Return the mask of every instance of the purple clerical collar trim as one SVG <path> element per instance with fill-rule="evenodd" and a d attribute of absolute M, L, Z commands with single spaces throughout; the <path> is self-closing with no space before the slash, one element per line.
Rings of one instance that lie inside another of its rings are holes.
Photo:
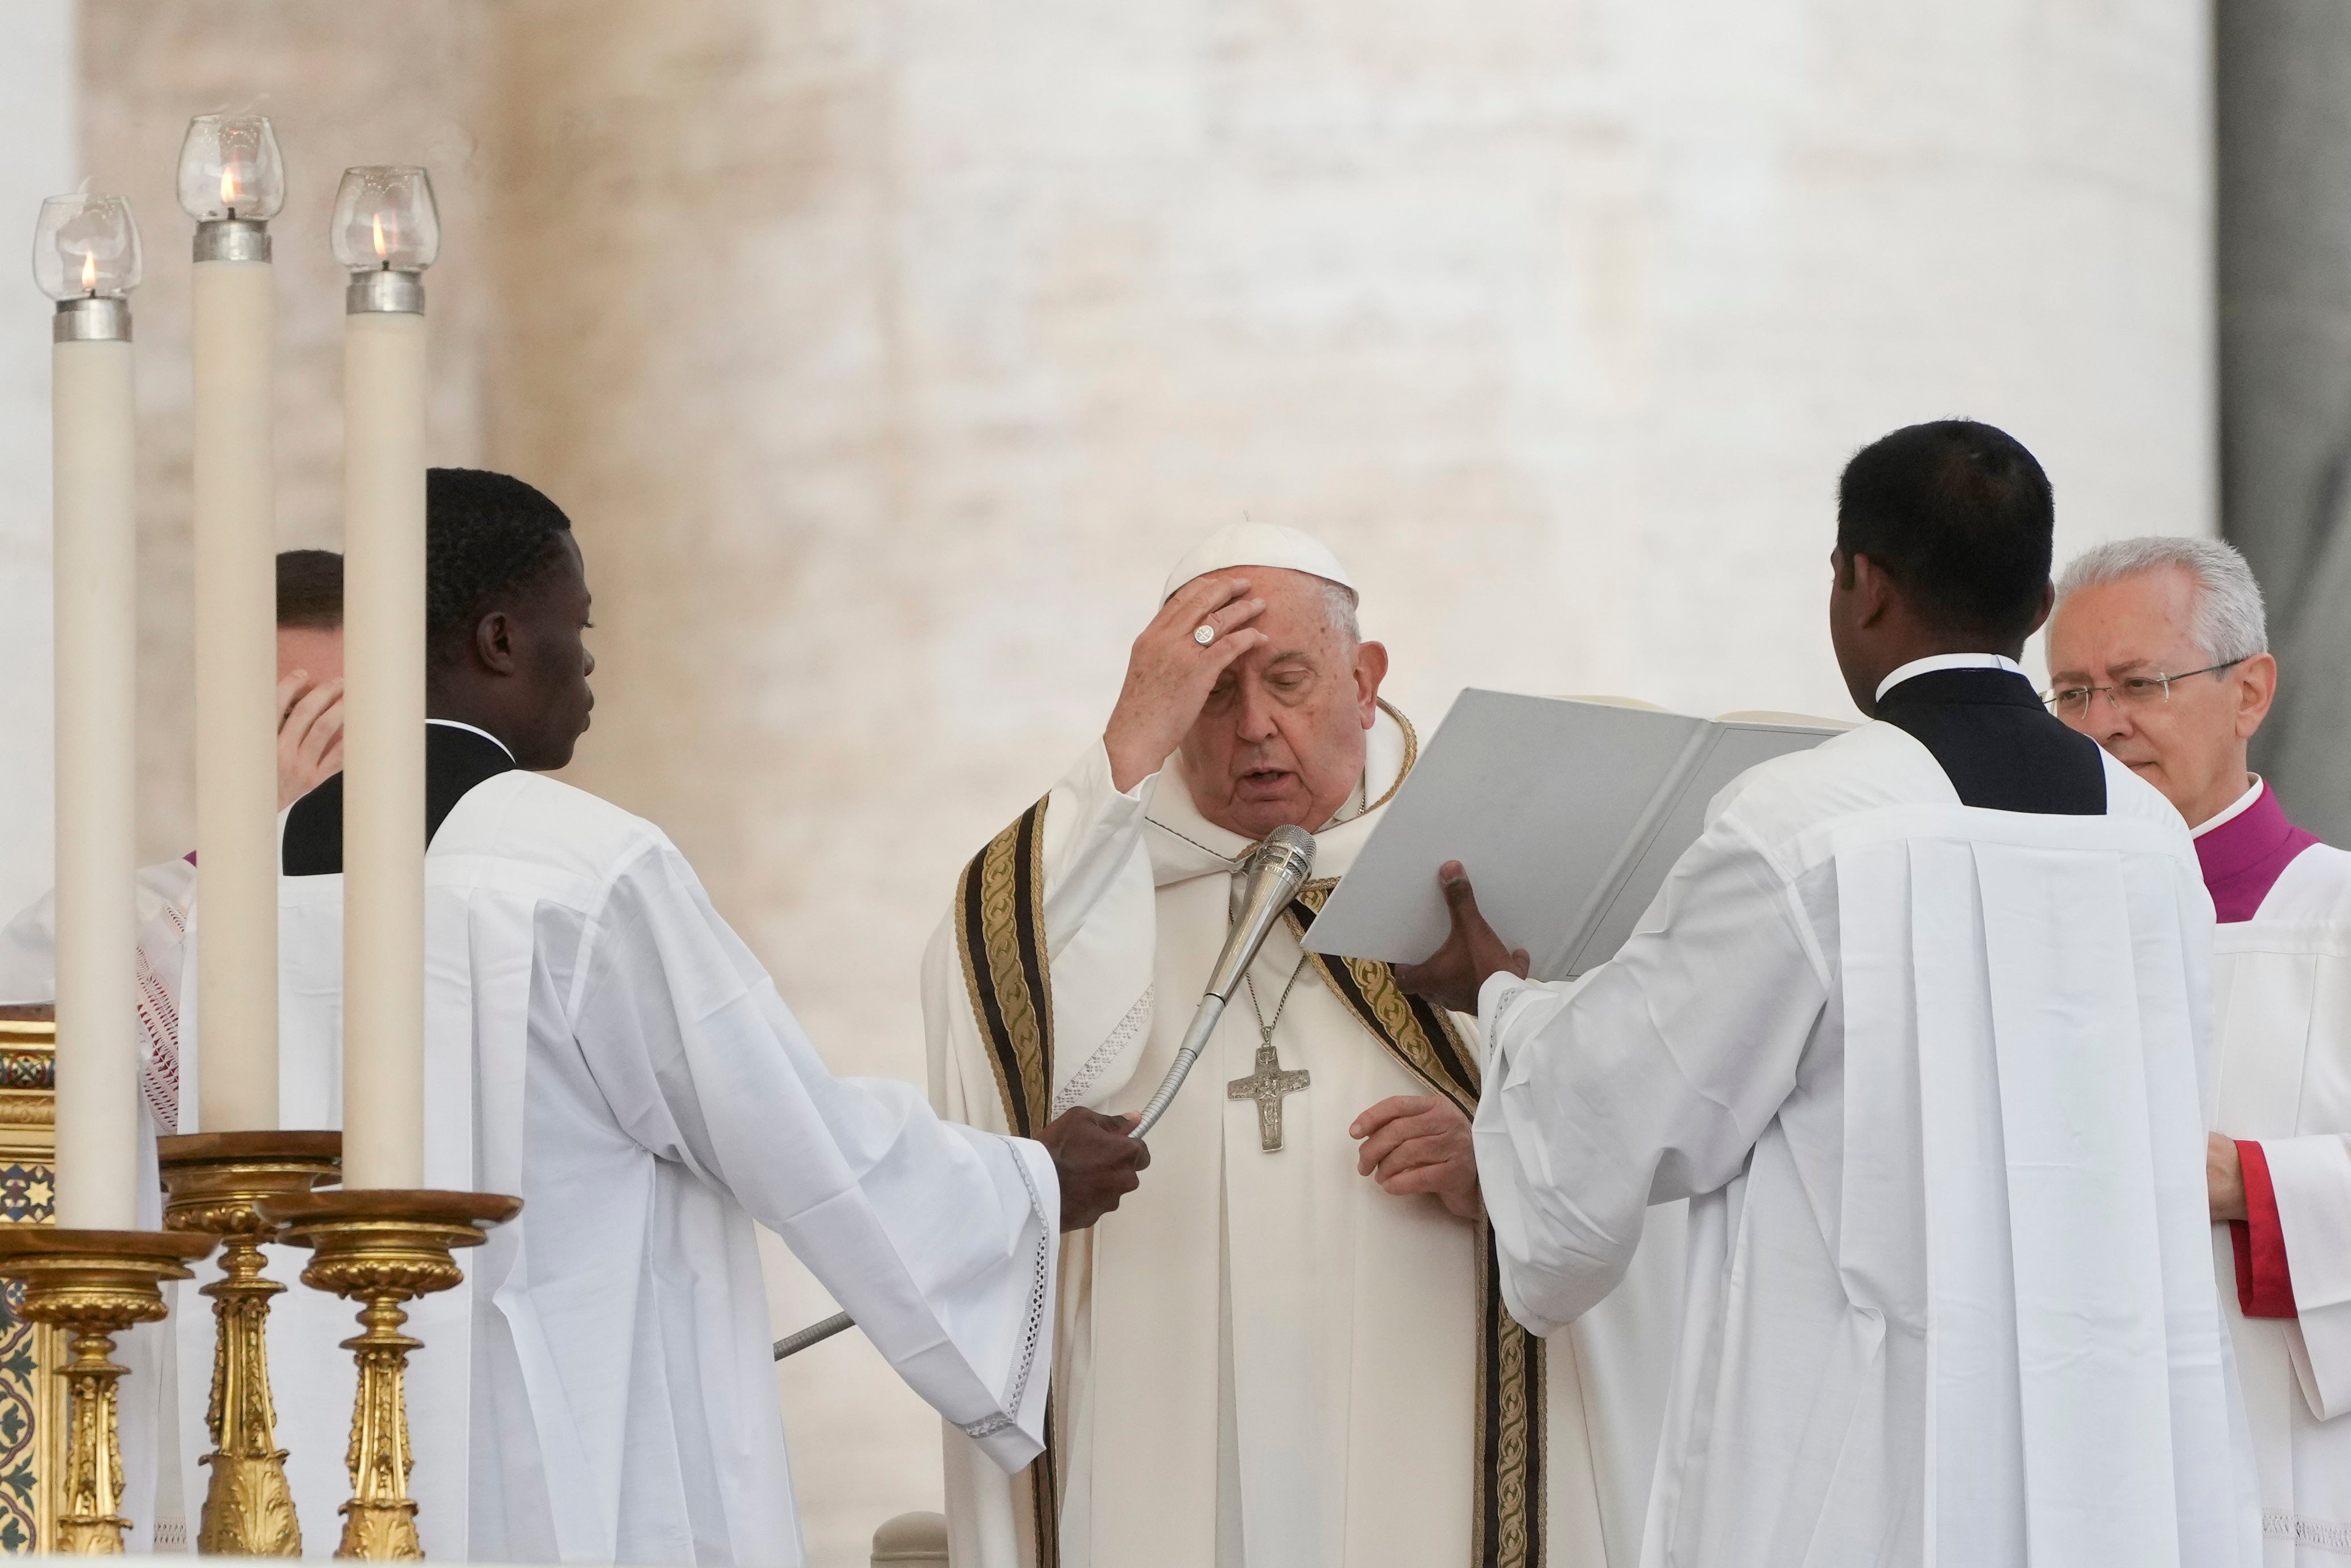
<path fill-rule="evenodd" d="M 2193 840 L 2206 883 L 2220 924 L 2251 920 L 2289 863 L 2305 849 L 2319 841 L 2315 836 L 2294 826 L 2286 817 L 2273 792 L 2263 781 L 2255 799 L 2227 819 L 2201 832 Z"/>

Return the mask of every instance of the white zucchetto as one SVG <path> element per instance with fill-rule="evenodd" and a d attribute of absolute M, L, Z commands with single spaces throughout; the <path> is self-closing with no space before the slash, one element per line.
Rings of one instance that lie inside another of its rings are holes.
<path fill-rule="evenodd" d="M 1356 592 L 1355 584 L 1333 553 L 1319 540 L 1301 531 L 1276 525 L 1238 522 L 1217 530 L 1185 555 L 1167 578 L 1163 589 L 1163 604 L 1187 582 L 1205 574 L 1249 566 L 1286 569 L 1319 577 Z"/>

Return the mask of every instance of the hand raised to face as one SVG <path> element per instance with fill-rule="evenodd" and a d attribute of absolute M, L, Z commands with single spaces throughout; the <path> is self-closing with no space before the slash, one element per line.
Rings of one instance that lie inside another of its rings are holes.
<path fill-rule="evenodd" d="M 1114 787 L 1123 792 L 1154 773 L 1178 746 L 1199 715 L 1216 682 L 1228 665 L 1264 642 L 1264 634 L 1248 624 L 1264 610 L 1264 601 L 1246 597 L 1250 585 L 1247 578 L 1208 574 L 1188 582 L 1166 601 L 1134 643 L 1122 693 L 1103 734 Z M 1207 643 L 1198 639 L 1203 627 L 1209 632 Z"/>
<path fill-rule="evenodd" d="M 1046 1127 L 1040 1139 L 1052 1157 L 1061 1183 L 1061 1229 L 1064 1232 L 1086 1228 L 1117 1207 L 1122 1197 L 1139 1186 L 1139 1173 L 1150 1164 L 1150 1152 L 1143 1140 L 1127 1135 L 1137 1117 L 1106 1115 L 1081 1107 L 1069 1110 Z"/>
<path fill-rule="evenodd" d="M 1422 996 L 1453 1011 L 1475 1014 L 1483 982 L 1497 972 L 1509 972 L 1522 977 L 1529 973 L 1530 958 L 1525 949 L 1510 949 L 1479 913 L 1472 887 L 1460 862 L 1447 862 L 1439 870 L 1438 880 L 1450 914 L 1451 930 L 1445 943 L 1423 963 L 1395 966 L 1397 983 L 1408 993 Z"/>
<path fill-rule="evenodd" d="M 336 679 L 314 683 L 307 671 L 295 670 L 278 681 L 277 693 L 278 712 L 277 746 L 278 807 L 282 810 L 342 768 L 343 680 Z"/>

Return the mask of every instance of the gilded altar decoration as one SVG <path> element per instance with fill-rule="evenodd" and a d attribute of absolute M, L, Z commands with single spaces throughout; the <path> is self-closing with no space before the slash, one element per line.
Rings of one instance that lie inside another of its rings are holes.
<path fill-rule="evenodd" d="M 256 1207 L 266 1197 L 303 1192 L 338 1176 L 340 1138 L 333 1132 L 189 1134 L 159 1142 L 160 1174 L 170 1196 L 164 1214 L 167 1228 L 219 1236 L 221 1279 L 202 1289 L 214 1302 L 216 1334 L 207 1424 L 213 1448 L 202 1460 L 210 1475 L 200 1520 L 198 1550 L 205 1554 L 298 1557 L 302 1537 L 275 1430 L 276 1416 L 266 1358 L 266 1331 L 271 1299 L 287 1287 L 264 1277 L 264 1244 L 276 1239 L 277 1227 Z"/>
<path fill-rule="evenodd" d="M 360 1302 L 360 1334 L 341 1343 L 355 1355 L 359 1375 L 347 1461 L 353 1494 L 341 1509 L 345 1523 L 336 1556 L 377 1561 L 416 1560 L 423 1557 L 408 1482 L 412 1463 L 403 1379 L 409 1356 L 423 1343 L 402 1333 L 404 1301 L 455 1287 L 464 1277 L 452 1254 L 455 1249 L 482 1244 L 486 1227 L 511 1218 L 522 1207 L 520 1198 L 474 1193 L 361 1189 L 301 1193 L 263 1199 L 259 1207 L 267 1218 L 284 1227 L 284 1240 L 313 1249 L 304 1282 Z"/>
<path fill-rule="evenodd" d="M 65 1341 L 57 1329 L 22 1317 L 23 1284 L 9 1281 L 0 1290 L 5 1311 L 0 1312 L 0 1552 L 16 1555 L 50 1552 L 55 1532 L 56 1492 L 63 1464 L 66 1406 L 64 1383 L 51 1375 L 65 1360 Z M 48 1005 L 0 1008 L 0 1226 L 54 1224 L 54 1021 Z"/>
<path fill-rule="evenodd" d="M 121 1553 L 130 1521 L 119 1512 L 122 1482 L 116 1385 L 127 1370 L 111 1359 L 114 1336 L 137 1323 L 162 1320 L 168 1311 L 160 1288 L 164 1281 L 190 1278 L 188 1263 L 212 1250 L 213 1238 L 177 1233 L 0 1227 L 0 1276 L 24 1283 L 18 1314 L 29 1322 L 55 1326 L 70 1338 L 70 1351 L 59 1372 L 67 1397 L 66 1433 L 51 1552 L 65 1554 Z"/>

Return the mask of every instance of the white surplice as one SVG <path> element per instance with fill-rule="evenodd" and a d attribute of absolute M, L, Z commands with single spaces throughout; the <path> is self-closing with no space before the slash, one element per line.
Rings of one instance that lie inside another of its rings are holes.
<path fill-rule="evenodd" d="M 1290 983 L 1303 955 L 1289 925 L 1277 926 L 1249 972 L 1283 1070 L 1308 1071 L 1311 1084 L 1283 1105 L 1283 1148 L 1262 1150 L 1255 1104 L 1228 1098 L 1227 1082 L 1253 1075 L 1259 1036 L 1248 990 L 1237 994 L 1186 1086 L 1150 1138 L 1154 1162 L 1118 1211 L 1065 1243 L 1056 1388 L 1061 1568 L 1385 1568 L 1461 1562 L 1470 1555 L 1476 1488 L 1476 1349 L 1482 1324 L 1478 1232 L 1430 1197 L 1392 1197 L 1357 1171 L 1352 1121 L 1383 1098 L 1429 1093 L 1310 967 Z M 1201 818 L 1176 758 L 1123 793 L 1097 744 L 1048 797 L 1040 852 L 1055 1054 L 1052 1109 L 1139 1110 L 1169 1066 L 1228 929 L 1235 865 L 1250 842 Z M 1634 1562 L 1677 1311 L 1679 1206 L 1674 1207 L 1617 1296 L 1552 1343 L 1547 1359 L 1541 1542 L 1527 1563 L 1585 1568 Z M 928 948 L 923 980 L 935 1102 L 944 1115 L 1001 1128 L 1007 1116 L 962 967 L 952 914 Z M 1021 1540 L 1029 1488 L 972 1463 L 967 1443 L 946 1434 L 947 1500 L 957 1568 L 1005 1568 L 1029 1560 Z M 1363 787 L 1316 839 L 1315 878 L 1342 875 L 1373 830 L 1412 748 L 1397 718 L 1383 711 L 1369 736 Z"/>
<path fill-rule="evenodd" d="M 798 1564 L 802 1553 L 778 1403 L 755 1221 L 779 1233 L 912 1386 L 999 1464 L 1023 1465 L 1041 1443 L 1059 1204 L 1055 1170 L 1041 1146 L 940 1123 L 911 1084 L 831 1077 L 756 959 L 714 911 L 692 871 L 659 830 L 590 795 L 538 775 L 511 770 L 475 786 L 444 821 L 427 853 L 427 1185 L 522 1196 L 524 1213 L 461 1259 L 465 1285 L 413 1303 L 409 1332 L 423 1342 L 408 1375 L 420 1531 L 428 1554 L 454 1560 Z M 336 1342 L 354 1333 L 352 1306 L 301 1287 L 278 1299 L 269 1329 L 277 1405 L 308 1555 L 334 1550 L 353 1371 Z M 319 874 L 281 880 L 281 1100 L 287 1127 L 339 1125 L 342 877 Z M 199 1498 L 208 1335 L 193 1287 L 183 1287 L 182 1461 L 191 1500 Z M 304 1255 L 274 1247 L 272 1277 L 295 1280 Z"/>
<path fill-rule="evenodd" d="M 2268 1166 L 2294 1289 L 2295 1318 L 2245 1318 L 2239 1310 L 2231 1251 L 2223 1234 L 2216 1256 L 2262 1475 L 2265 1544 L 2271 1568 L 2308 1568 L 2351 1561 L 2351 854 L 2320 843 L 2294 855 L 2250 920 L 2220 925 L 2216 937 L 2215 998 L 2220 1056 L 2218 1131 L 2260 1143 Z"/>
<path fill-rule="evenodd" d="M 2045 816 L 1966 809 L 1926 747 L 1881 722 L 1753 769 L 1728 789 L 1619 956 L 1570 985 L 1543 987 L 1497 975 L 1480 996 L 1488 1062 L 1476 1144 L 1513 1312 L 1539 1329 L 1572 1322 L 1611 1287 L 1654 1199 L 1690 1197 L 1687 1300 L 1643 1558 L 1684 1568 L 1938 1564 L 2249 1565 L 2258 1561 L 2250 1470 L 2210 1266 L 2202 1154 L 2212 1086 L 2208 973 L 2213 915 L 2186 831 L 2168 802 L 2108 758 L 2106 816 Z"/>

